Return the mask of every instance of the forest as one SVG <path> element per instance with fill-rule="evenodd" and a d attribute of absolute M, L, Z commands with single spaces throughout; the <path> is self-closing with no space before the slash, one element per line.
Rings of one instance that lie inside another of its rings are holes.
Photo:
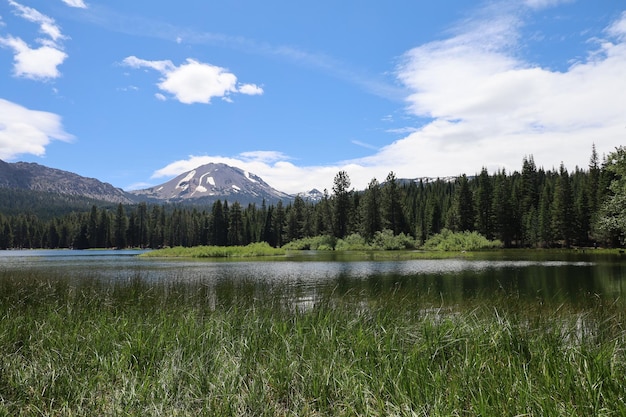
<path fill-rule="evenodd" d="M 320 201 L 308 201 L 299 196 L 286 203 L 241 206 L 238 202 L 218 201 L 209 206 L 198 206 L 144 203 L 112 206 L 94 204 L 63 213 L 59 208 L 47 215 L 28 210 L 28 201 L 22 202 L 20 212 L 0 212 L 0 249 L 21 248 L 153 248 L 207 245 L 223 246 L 265 242 L 275 247 L 313 237 L 328 237 L 330 242 L 356 236 L 367 242 L 383 234 L 406 237 L 418 247 L 429 238 L 444 231 L 477 233 L 490 240 L 498 240 L 503 247 L 621 247 L 626 226 L 626 148 L 620 147 L 600 161 L 594 146 L 586 169 L 577 167 L 570 173 L 563 165 L 549 170 L 536 166 L 532 156 L 523 157 L 520 171 L 507 172 L 503 169 L 491 174 L 484 168 L 474 176 L 461 175 L 454 181 L 435 180 L 427 182 L 399 180 L 391 171 L 382 183 L 373 177 L 365 191 L 352 190 L 348 172 L 341 171 L 335 176 L 331 192 L 326 191 Z"/>

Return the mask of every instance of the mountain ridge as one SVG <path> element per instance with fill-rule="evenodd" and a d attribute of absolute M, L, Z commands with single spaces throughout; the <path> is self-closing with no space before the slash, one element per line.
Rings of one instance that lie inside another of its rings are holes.
<path fill-rule="evenodd" d="M 218 200 L 237 201 L 241 204 L 260 203 L 274 204 L 279 201 L 290 202 L 297 196 L 309 201 L 316 202 L 324 198 L 324 194 L 316 189 L 291 195 L 273 188 L 260 177 L 240 168 L 221 163 L 211 163 L 199 166 L 159 185 L 140 190 L 126 191 L 94 178 L 84 177 L 74 173 L 30 162 L 19 162 L 11 163 L 0 160 L 0 188 L 36 191 L 83 197 L 108 203 L 134 204 L 139 202 L 160 203 L 174 203 L 198 205 L 211 204 Z M 398 179 L 399 183 L 421 182 L 426 183 L 437 181 L 453 182 L 458 177 L 433 178 L 427 177 L 408 179 Z"/>
<path fill-rule="evenodd" d="M 274 204 L 280 200 L 289 201 L 296 197 L 274 189 L 259 176 L 239 168 L 224 164 L 206 164 L 184 173 L 164 183 L 142 190 L 126 191 L 94 178 L 85 177 L 72 172 L 49 167 L 31 162 L 7 162 L 0 160 L 0 188 L 50 193 L 87 198 L 108 203 L 132 204 L 142 202 L 157 203 L 176 203 L 201 205 L 210 204 L 218 200 L 237 201 L 241 204 L 260 203 L 264 201 L 269 204 Z"/>
<path fill-rule="evenodd" d="M 111 203 L 120 203 L 129 204 L 135 202 L 133 197 L 121 189 L 93 178 L 84 177 L 71 172 L 49 167 L 35 163 L 20 162 L 10 163 L 0 160 L 0 187 L 63 194 L 73 196 L 80 196 Z"/>

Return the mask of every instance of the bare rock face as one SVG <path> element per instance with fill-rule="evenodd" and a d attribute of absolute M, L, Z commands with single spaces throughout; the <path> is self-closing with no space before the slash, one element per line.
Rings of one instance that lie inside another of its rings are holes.
<path fill-rule="evenodd" d="M 275 189 L 270 186 L 258 176 L 244 170 L 224 164 L 209 163 L 187 172 L 163 184 L 143 190 L 131 191 L 135 196 L 156 200 L 171 202 L 186 202 L 207 203 L 218 200 L 237 201 L 242 204 L 267 202 L 269 204 L 282 200 L 290 200 L 291 196 Z"/>
<path fill-rule="evenodd" d="M 81 196 L 113 203 L 134 203 L 134 197 L 120 189 L 96 179 L 83 177 L 73 173 L 40 165 L 35 163 L 27 163 L 23 162 L 11 163 L 0 161 L 0 187 L 49 192 L 77 196 Z"/>

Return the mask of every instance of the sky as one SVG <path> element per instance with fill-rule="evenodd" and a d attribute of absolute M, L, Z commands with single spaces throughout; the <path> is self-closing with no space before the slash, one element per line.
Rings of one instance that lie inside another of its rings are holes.
<path fill-rule="evenodd" d="M 626 144 L 626 0 L 445 0 L 435 1 L 319 0 L 312 2 L 236 0 L 217 2 L 202 0 L 161 1 L 143 0 L 0 0 L 0 160 L 33 162 L 98 179 L 127 190 L 149 188 L 208 162 L 223 162 L 257 174 L 277 190 L 290 193 L 331 189 L 337 172 L 346 171 L 354 189 L 364 189 L 373 178 L 382 183 L 391 171 L 398 178 L 441 177 L 488 172 L 521 170 L 523 158 L 532 156 L 538 168 L 588 168 L 593 145 L 601 157 Z"/>

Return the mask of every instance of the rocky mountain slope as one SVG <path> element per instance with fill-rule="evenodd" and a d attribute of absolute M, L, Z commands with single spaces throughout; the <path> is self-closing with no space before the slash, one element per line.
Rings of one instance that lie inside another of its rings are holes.
<path fill-rule="evenodd" d="M 241 204 L 255 203 L 260 204 L 264 199 L 268 205 L 281 200 L 286 201 L 291 200 L 292 197 L 273 188 L 256 175 L 238 168 L 223 164 L 210 163 L 184 173 L 169 181 L 148 189 L 132 191 L 135 196 L 151 200 L 173 202 L 205 204 L 218 200 L 237 201 Z"/>
<path fill-rule="evenodd" d="M 182 174 L 175 178 L 162 184 L 146 189 L 127 192 L 93 178 L 83 177 L 75 173 L 47 167 L 39 164 L 22 162 L 10 163 L 0 160 L 0 188 L 44 192 L 80 197 L 112 203 L 134 204 L 143 201 L 159 204 L 168 202 L 199 205 L 210 204 L 218 200 L 226 200 L 230 203 L 237 201 L 244 206 L 250 203 L 260 204 L 264 201 L 269 205 L 282 201 L 286 204 L 296 197 L 275 189 L 258 176 L 244 170 L 224 164 L 211 163 Z M 297 194 L 303 199 L 314 202 L 321 200 L 324 194 L 314 188 L 310 191 Z"/>
<path fill-rule="evenodd" d="M 76 196 L 80 196 L 96 200 L 114 203 L 130 203 L 134 202 L 133 196 L 116 187 L 93 178 L 86 178 L 70 172 L 47 167 L 34 163 L 19 162 L 15 163 L 8 163 L 0 160 L 0 187 L 26 190 L 41 191 Z"/>

